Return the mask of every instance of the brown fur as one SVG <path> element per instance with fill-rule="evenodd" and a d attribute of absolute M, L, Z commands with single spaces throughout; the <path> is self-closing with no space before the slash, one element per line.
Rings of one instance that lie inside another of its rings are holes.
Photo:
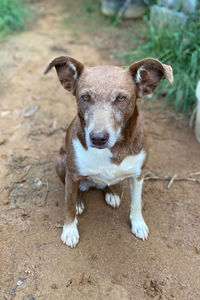
<path fill-rule="evenodd" d="M 72 92 L 76 97 L 78 108 L 78 113 L 70 125 L 66 133 L 65 144 L 60 151 L 60 159 L 56 168 L 59 177 L 65 185 L 66 219 L 65 224 L 72 222 L 75 216 L 75 205 L 77 197 L 79 184 L 82 179 L 87 179 L 80 175 L 75 163 L 75 155 L 72 143 L 73 139 L 78 138 L 85 149 L 87 148 L 85 129 L 95 112 L 94 109 L 99 110 L 102 115 L 97 125 L 100 129 L 105 119 L 112 119 L 111 121 L 114 129 L 121 128 L 121 133 L 114 146 L 110 149 L 113 155 L 112 163 L 119 165 L 126 156 L 138 154 L 143 149 L 147 155 L 143 164 L 144 168 L 148 158 L 148 147 L 147 138 L 138 109 L 137 103 L 137 99 L 146 94 L 152 93 L 162 78 L 166 77 L 170 82 L 174 81 L 171 67 L 163 64 L 156 60 L 151 58 L 142 60 L 131 65 L 128 70 L 119 67 L 111 66 L 102 66 L 86 68 L 79 62 L 74 59 L 67 57 L 59 57 L 52 61 L 45 71 L 46 74 L 51 68 L 55 66 L 60 81 L 64 88 Z M 110 98 L 113 112 L 109 117 L 108 112 L 101 109 L 108 101 Z M 121 94 L 126 96 L 128 100 L 121 103 L 115 101 L 116 97 Z M 90 103 L 81 101 L 81 94 L 88 94 L 90 98 Z M 110 191 L 117 190 L 115 186 L 105 188 Z M 139 79 L 138 81 L 137 74 L 138 70 L 141 70 Z M 88 122 L 84 117 L 87 112 Z M 71 62 L 75 68 L 70 66 Z M 141 179 L 142 175 L 138 178 Z"/>

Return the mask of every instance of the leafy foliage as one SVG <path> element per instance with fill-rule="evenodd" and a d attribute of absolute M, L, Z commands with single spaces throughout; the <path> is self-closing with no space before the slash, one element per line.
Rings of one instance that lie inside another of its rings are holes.
<path fill-rule="evenodd" d="M 200 23 L 196 17 L 191 18 L 186 28 L 180 28 L 179 32 L 170 30 L 165 26 L 156 29 L 150 21 L 147 21 L 147 40 L 140 41 L 139 47 L 135 50 L 126 53 L 126 57 L 129 62 L 147 57 L 154 57 L 167 64 L 172 65 L 174 72 L 174 84 L 170 86 L 165 79 L 156 91 L 156 96 L 163 96 L 166 101 L 174 106 L 177 111 L 187 112 L 191 112 L 196 104 L 195 93 L 196 84 L 200 78 Z"/>
<path fill-rule="evenodd" d="M 20 0 L 0 0 L 0 35 L 4 35 L 11 32 L 19 31 L 25 28 L 26 24 L 26 19 L 28 15 L 28 10 L 24 3 Z"/>

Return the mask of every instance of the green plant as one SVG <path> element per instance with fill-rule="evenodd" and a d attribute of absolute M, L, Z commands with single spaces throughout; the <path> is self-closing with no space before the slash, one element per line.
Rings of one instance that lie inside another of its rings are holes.
<path fill-rule="evenodd" d="M 25 28 L 26 24 L 26 19 L 28 15 L 28 10 L 26 5 L 20 0 L 0 0 L 0 35 L 4 35 L 11 32 L 19 31 Z"/>
<path fill-rule="evenodd" d="M 169 64 L 173 67 L 174 73 L 174 85 L 169 85 L 165 79 L 156 90 L 156 96 L 161 96 L 178 111 L 187 112 L 191 112 L 194 108 L 196 103 L 195 92 L 196 85 L 200 77 L 200 24 L 197 18 L 190 19 L 187 28 L 182 28 L 177 32 L 170 31 L 166 26 L 156 28 L 152 25 L 151 21 L 147 21 L 147 37 L 146 41 L 140 41 L 139 47 L 135 50 L 125 53 L 126 59 L 130 62 L 146 57 L 154 57 L 160 60 L 164 63 Z"/>

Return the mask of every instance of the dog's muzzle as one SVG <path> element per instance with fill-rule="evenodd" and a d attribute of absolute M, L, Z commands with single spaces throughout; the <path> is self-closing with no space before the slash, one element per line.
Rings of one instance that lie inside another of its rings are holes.
<path fill-rule="evenodd" d="M 109 137 L 109 133 L 105 130 L 100 132 L 96 132 L 92 131 L 90 134 L 90 140 L 93 148 L 94 147 L 98 148 L 102 149 L 100 148 L 105 148 L 106 146 L 107 141 L 108 143 Z"/>

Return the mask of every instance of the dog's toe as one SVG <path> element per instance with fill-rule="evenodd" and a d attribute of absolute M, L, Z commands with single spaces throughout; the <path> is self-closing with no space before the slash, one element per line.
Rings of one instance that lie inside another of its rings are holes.
<path fill-rule="evenodd" d="M 85 208 L 84 203 L 81 201 L 82 202 L 78 202 L 76 205 L 76 215 L 81 215 L 83 212 Z"/>
<path fill-rule="evenodd" d="M 72 248 L 74 248 L 77 244 L 79 240 L 79 234 L 77 226 L 77 219 L 75 219 L 71 224 L 65 225 L 63 226 L 63 230 L 61 235 L 61 239 L 63 243 Z"/>
<path fill-rule="evenodd" d="M 105 199 L 106 203 L 114 208 L 118 208 L 120 205 L 120 198 L 117 194 L 107 193 L 106 192 Z"/>
<path fill-rule="evenodd" d="M 143 215 L 136 215 L 132 217 L 131 216 L 132 233 L 137 237 L 143 240 L 147 240 L 148 234 L 149 231 L 147 226 L 142 216 Z"/>

